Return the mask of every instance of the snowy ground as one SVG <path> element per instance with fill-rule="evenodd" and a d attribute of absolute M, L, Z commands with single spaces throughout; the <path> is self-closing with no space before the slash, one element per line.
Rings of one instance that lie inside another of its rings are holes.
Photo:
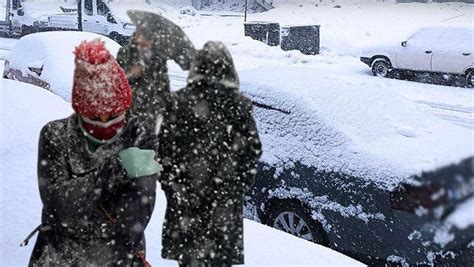
<path fill-rule="evenodd" d="M 407 80 L 385 79 L 372 76 L 369 68 L 359 60 L 359 52 L 364 46 L 380 43 L 399 43 L 417 29 L 428 25 L 461 24 L 472 24 L 474 5 L 460 3 L 404 4 L 373 4 L 369 5 L 341 4 L 342 8 L 337 9 L 330 5 L 316 6 L 308 3 L 300 4 L 287 4 L 289 3 L 310 1 L 285 0 L 287 1 L 274 1 L 277 8 L 265 13 L 249 14 L 249 21 L 276 21 L 282 24 L 297 24 L 312 23 L 321 25 L 321 56 L 306 56 L 297 51 L 283 51 L 276 47 L 270 47 L 243 36 L 242 17 L 196 16 L 180 15 L 177 11 L 169 10 L 165 15 L 183 27 L 198 49 L 208 40 L 222 40 L 232 52 L 238 70 L 251 69 L 263 66 L 282 67 L 302 67 L 312 69 L 316 72 L 321 70 L 333 72 L 337 77 L 331 84 L 345 86 L 357 81 L 362 82 L 366 81 L 379 87 L 387 87 L 404 97 L 419 104 L 431 107 L 432 112 L 442 118 L 456 124 L 469 128 L 474 129 L 474 90 L 459 87 L 427 84 Z M 174 85 L 179 86 L 185 83 L 182 75 L 177 72 L 172 75 Z"/>
<path fill-rule="evenodd" d="M 70 104 L 49 92 L 40 88 L 10 80 L 0 79 L 0 168 L 1 172 L 0 187 L 0 228 L 2 232 L 0 242 L 0 266 L 26 266 L 34 244 L 35 239 L 31 240 L 29 246 L 25 247 L 18 246 L 23 240 L 40 222 L 41 206 L 37 185 L 36 169 L 37 145 L 39 133 L 43 125 L 50 120 L 66 117 L 72 113 Z M 341 266 L 363 266 L 363 265 L 339 253 L 249 220 L 245 220 L 244 229 L 244 237 L 246 266 L 294 266 L 298 265 Z M 148 260 L 155 266 L 178 266 L 175 262 L 161 259 L 160 255 L 161 247 L 161 229 L 166 203 L 166 199 L 162 191 L 158 189 L 157 200 L 152 219 L 146 232 L 147 240 Z"/>

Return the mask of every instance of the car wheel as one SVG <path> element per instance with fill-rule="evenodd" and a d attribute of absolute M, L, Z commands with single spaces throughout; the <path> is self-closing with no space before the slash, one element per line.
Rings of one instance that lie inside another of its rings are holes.
<path fill-rule="evenodd" d="M 34 28 L 32 27 L 23 25 L 22 27 L 21 25 L 21 36 L 25 36 L 34 32 L 35 32 Z"/>
<path fill-rule="evenodd" d="M 372 71 L 375 76 L 388 77 L 390 70 L 390 64 L 387 60 L 378 58 L 380 59 L 375 59 L 375 60 L 372 64 Z"/>
<path fill-rule="evenodd" d="M 116 32 L 112 32 L 109 34 L 109 38 L 117 42 L 119 45 L 124 46 L 128 44 L 128 38 Z"/>
<path fill-rule="evenodd" d="M 467 87 L 472 88 L 474 87 L 474 70 L 469 70 L 466 75 L 466 81 Z"/>
<path fill-rule="evenodd" d="M 272 227 L 283 231 L 304 239 L 313 242 L 328 246 L 329 244 L 325 231 L 320 223 L 312 219 L 305 207 L 301 205 L 299 201 L 282 201 L 274 204 L 270 209 L 266 224 Z"/>

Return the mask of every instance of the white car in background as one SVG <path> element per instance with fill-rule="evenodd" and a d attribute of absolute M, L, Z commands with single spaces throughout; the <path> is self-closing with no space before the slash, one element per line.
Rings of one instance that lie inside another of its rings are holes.
<path fill-rule="evenodd" d="M 16 80 L 36 85 L 52 92 L 70 103 L 73 78 L 74 64 L 74 56 L 73 52 L 75 47 L 79 45 L 81 41 L 97 39 L 98 38 L 104 41 L 107 48 L 114 57 L 120 48 L 119 44 L 109 38 L 95 33 L 72 31 L 57 31 L 53 32 L 44 32 L 31 34 L 23 37 L 19 40 L 7 56 L 4 65 L 4 71 L 2 77 Z"/>
<path fill-rule="evenodd" d="M 387 77 L 391 71 L 396 69 L 413 71 L 428 72 L 462 75 L 466 78 L 466 83 L 469 87 L 473 87 L 474 71 L 474 27 L 470 26 L 432 26 L 434 27 L 421 28 L 399 45 L 385 46 L 379 46 L 368 48 L 362 51 L 360 60 L 372 68 L 373 75 Z"/>

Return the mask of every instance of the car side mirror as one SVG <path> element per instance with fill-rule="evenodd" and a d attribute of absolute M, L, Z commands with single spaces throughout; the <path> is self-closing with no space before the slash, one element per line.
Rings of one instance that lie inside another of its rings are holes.
<path fill-rule="evenodd" d="M 401 44 L 402 47 L 406 47 L 407 45 L 407 41 L 402 41 Z"/>
<path fill-rule="evenodd" d="M 43 69 L 44 65 L 40 66 L 42 67 L 28 67 L 29 71 L 30 71 L 36 74 L 38 77 L 41 76 Z"/>

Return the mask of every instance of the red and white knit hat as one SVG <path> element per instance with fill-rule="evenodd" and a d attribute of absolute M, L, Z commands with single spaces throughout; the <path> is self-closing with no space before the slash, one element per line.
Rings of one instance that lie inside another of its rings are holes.
<path fill-rule="evenodd" d="M 132 92 L 124 71 L 105 47 L 105 43 L 99 39 L 91 41 L 83 41 L 74 51 L 75 57 L 75 66 L 72 96 L 72 106 L 75 111 L 80 114 L 87 117 L 112 116 L 120 113 L 126 110 L 130 107 L 132 100 Z"/>

